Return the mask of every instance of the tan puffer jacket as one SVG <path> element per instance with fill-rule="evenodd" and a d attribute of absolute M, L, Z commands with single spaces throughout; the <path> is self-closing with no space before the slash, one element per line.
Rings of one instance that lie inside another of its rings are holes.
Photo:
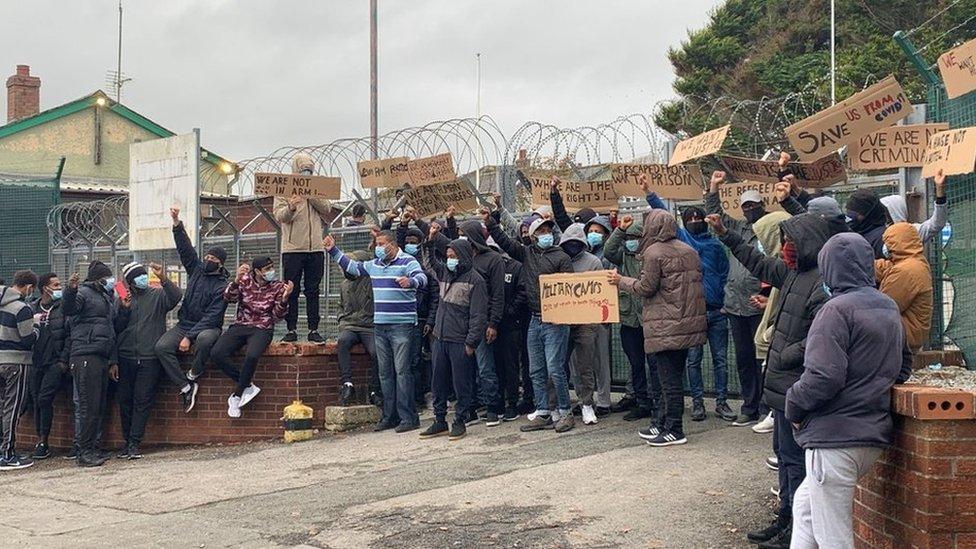
<path fill-rule="evenodd" d="M 886 229 L 883 235 L 883 241 L 889 252 L 890 260 L 876 260 L 875 265 L 880 290 L 894 300 L 898 305 L 908 345 L 913 352 L 918 352 L 928 339 L 931 324 L 933 307 L 933 286 L 930 266 L 925 256 L 922 242 L 918 232 L 910 223 L 901 222 L 893 224 Z"/>
<path fill-rule="evenodd" d="M 706 343 L 707 322 L 703 283 L 699 256 L 692 248 L 677 239 L 677 224 L 673 216 L 664 210 L 652 209 L 645 216 L 643 225 L 644 230 L 638 251 L 642 259 L 642 268 L 638 278 L 623 277 L 620 281 L 620 289 L 643 297 L 642 320 L 644 332 L 644 349 L 647 354 L 670 350 L 688 349 Z"/>
<path fill-rule="evenodd" d="M 303 199 L 295 210 L 291 210 L 286 197 L 275 197 L 273 208 L 275 218 L 281 225 L 282 240 L 281 245 L 281 253 L 296 252 L 315 252 L 324 250 L 322 243 L 325 225 L 332 206 L 328 200 L 313 198 Z M 311 156 L 303 152 L 299 152 L 294 156 L 292 164 L 293 172 L 300 173 L 304 170 L 314 170 L 314 162 Z"/>

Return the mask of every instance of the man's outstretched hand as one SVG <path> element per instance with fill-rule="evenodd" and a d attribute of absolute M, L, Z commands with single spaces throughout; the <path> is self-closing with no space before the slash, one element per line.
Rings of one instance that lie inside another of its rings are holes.
<path fill-rule="evenodd" d="M 722 221 L 721 217 L 717 214 L 710 214 L 706 216 L 706 222 L 711 228 L 714 233 L 720 236 L 724 235 L 728 232 Z"/>

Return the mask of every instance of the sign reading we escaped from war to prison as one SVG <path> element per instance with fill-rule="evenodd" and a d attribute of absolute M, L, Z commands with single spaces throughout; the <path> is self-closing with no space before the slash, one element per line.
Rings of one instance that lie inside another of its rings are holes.
<path fill-rule="evenodd" d="M 397 157 L 393 158 L 361 161 L 356 164 L 359 175 L 362 188 L 381 188 L 400 187 L 410 182 L 407 157 Z"/>
<path fill-rule="evenodd" d="M 738 183 L 725 183 L 719 186 L 719 197 L 723 210 L 727 214 L 736 219 L 745 219 L 740 204 L 740 197 L 746 192 L 752 190 L 759 192 L 763 199 L 763 206 L 766 212 L 777 211 L 781 211 L 782 208 L 776 199 L 774 191 L 776 182 L 769 182 L 746 181 Z"/>
<path fill-rule="evenodd" d="M 340 177 L 320 176 L 310 176 L 298 174 L 255 173 L 254 178 L 254 194 L 258 196 L 278 196 L 289 197 L 295 195 L 308 198 L 316 198 L 337 199 L 341 198 L 341 181 Z"/>
<path fill-rule="evenodd" d="M 730 129 L 729 125 L 702 133 L 679 142 L 675 148 L 668 165 L 674 166 L 693 159 L 709 155 L 719 151 L 725 140 Z"/>
<path fill-rule="evenodd" d="M 619 322 L 618 288 L 608 283 L 608 270 L 577 273 L 563 273 L 539 276 L 540 299 L 543 322 L 558 324 L 602 324 Z"/>
<path fill-rule="evenodd" d="M 913 113 L 914 109 L 900 85 L 894 76 L 890 75 L 884 79 L 841 102 L 804 119 L 786 128 L 785 133 L 791 145 L 796 151 L 800 160 L 811 161 L 825 156 L 845 146 L 855 143 L 863 136 L 882 128 L 893 125 Z"/>
<path fill-rule="evenodd" d="M 922 166 L 926 150 L 930 137 L 937 133 L 948 130 L 948 124 L 926 124 L 895 126 L 876 131 L 860 138 L 858 142 L 850 146 L 847 156 L 853 170 L 875 170 Z"/>
<path fill-rule="evenodd" d="M 846 180 L 846 173 L 844 163 L 836 152 L 813 162 L 789 162 L 788 169 L 793 173 L 796 183 L 803 187 L 820 188 L 832 185 Z M 730 156 L 720 156 L 719 160 L 736 179 L 776 183 L 779 179 L 780 168 L 778 162 Z"/>
<path fill-rule="evenodd" d="M 941 169 L 945 176 L 972 173 L 976 167 L 976 127 L 969 127 L 944 131 L 931 136 L 925 155 L 922 168 L 922 176 L 927 178 L 936 176 Z"/>
<path fill-rule="evenodd" d="M 956 98 L 976 89 L 976 39 L 973 39 L 941 55 L 938 60 L 938 65 L 945 87 L 948 99 Z"/>
<path fill-rule="evenodd" d="M 611 175 L 615 191 L 618 196 L 644 197 L 646 193 L 638 182 L 638 177 L 643 174 L 647 176 L 650 189 L 662 198 L 676 200 L 701 200 L 703 192 L 702 182 L 702 173 L 700 167 L 693 165 L 668 166 L 660 164 L 611 164 Z"/>
<path fill-rule="evenodd" d="M 558 188 L 567 212 L 573 213 L 583 208 L 589 207 L 597 211 L 606 211 L 618 208 L 618 197 L 611 180 L 591 181 L 576 181 L 560 180 Z M 532 206 L 550 205 L 550 176 L 538 176 L 526 174 L 532 190 Z"/>

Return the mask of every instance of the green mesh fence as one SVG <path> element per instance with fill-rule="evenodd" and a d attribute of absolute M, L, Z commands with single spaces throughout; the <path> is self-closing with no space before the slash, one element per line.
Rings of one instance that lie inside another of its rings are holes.
<path fill-rule="evenodd" d="M 15 271 L 29 269 L 39 274 L 47 273 L 51 269 L 46 219 L 49 211 L 59 200 L 58 178 L 46 180 L 0 180 L 0 201 L 4 206 L 3 221 L 0 226 L 0 276 L 8 282 Z"/>

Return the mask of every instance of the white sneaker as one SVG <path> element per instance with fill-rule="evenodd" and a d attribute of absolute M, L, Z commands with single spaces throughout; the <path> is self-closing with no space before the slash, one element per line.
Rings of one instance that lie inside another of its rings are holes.
<path fill-rule="evenodd" d="M 753 431 L 758 434 L 764 434 L 771 433 L 774 429 L 774 419 L 771 411 L 766 417 L 752 427 Z"/>
<path fill-rule="evenodd" d="M 247 405 L 250 401 L 260 393 L 261 389 L 257 386 L 251 383 L 247 388 L 245 388 L 240 399 L 240 407 Z"/>
<path fill-rule="evenodd" d="M 539 417 L 548 416 L 552 417 L 555 422 L 555 415 L 559 412 L 554 412 L 550 414 L 550 411 L 536 410 L 526 416 L 529 421 L 533 421 Z"/>
<path fill-rule="evenodd" d="M 241 398 L 234 395 L 231 395 L 228 399 L 228 416 L 232 418 L 237 418 L 241 417 Z"/>
<path fill-rule="evenodd" d="M 553 423 L 554 423 L 558 422 L 563 416 L 561 412 L 558 410 L 554 410 L 550 413 Z"/>
<path fill-rule="evenodd" d="M 594 408 L 588 405 L 581 406 L 582 418 L 583 424 L 591 425 L 596 424 L 598 420 L 597 419 Z"/>

